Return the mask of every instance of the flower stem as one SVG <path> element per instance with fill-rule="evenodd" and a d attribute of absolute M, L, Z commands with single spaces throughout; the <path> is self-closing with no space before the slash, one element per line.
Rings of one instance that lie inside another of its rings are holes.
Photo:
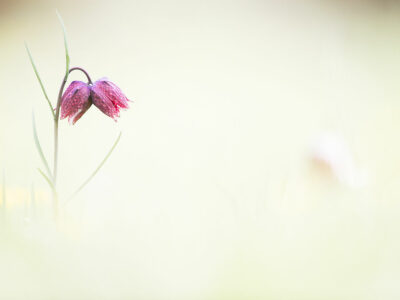
<path fill-rule="evenodd" d="M 54 120 L 54 156 L 53 183 L 55 188 L 56 186 L 57 175 L 58 157 L 58 124 L 61 105 L 62 96 L 64 89 L 66 83 L 68 78 L 69 73 L 70 73 L 75 70 L 78 70 L 82 72 L 86 75 L 89 84 L 93 84 L 92 83 L 91 79 L 88 73 L 83 69 L 79 67 L 75 67 L 70 69 L 66 73 L 64 77 L 59 91 Z"/>
<path fill-rule="evenodd" d="M 62 99 L 63 92 L 67 81 L 69 73 L 75 70 L 78 70 L 82 72 L 86 75 L 89 84 L 92 84 L 92 81 L 88 73 L 83 69 L 79 67 L 73 67 L 75 68 L 68 69 L 63 79 L 58 95 L 57 104 L 55 109 L 54 124 L 54 152 L 53 175 L 53 188 L 54 186 L 53 193 L 54 211 L 56 218 L 58 214 L 58 198 L 56 185 L 57 181 L 58 162 L 59 128 L 59 118 Z"/>
<path fill-rule="evenodd" d="M 54 214 L 57 220 L 58 216 L 58 198 L 56 185 L 57 181 L 58 161 L 58 147 L 59 125 L 58 127 L 59 116 L 61 104 L 61 100 L 64 88 L 67 81 L 69 72 L 66 72 L 66 73 L 64 77 L 59 91 L 56 109 L 55 108 L 56 111 L 54 119 L 54 152 L 53 175 L 53 187 L 54 187 L 52 195 L 54 208 Z"/>
<path fill-rule="evenodd" d="M 69 72 L 67 72 L 64 77 L 59 91 L 57 103 L 56 107 L 56 111 L 54 121 L 54 154 L 53 175 L 53 183 L 54 187 L 56 187 L 57 177 L 58 157 L 58 128 L 59 128 L 58 124 L 60 111 L 61 103 L 62 96 L 65 85 L 67 81 Z"/>
<path fill-rule="evenodd" d="M 92 81 L 89 75 L 83 68 L 78 67 L 74 67 L 70 69 L 69 72 L 70 73 L 75 70 L 78 70 L 84 73 L 86 76 L 88 80 L 88 84 L 92 84 Z"/>

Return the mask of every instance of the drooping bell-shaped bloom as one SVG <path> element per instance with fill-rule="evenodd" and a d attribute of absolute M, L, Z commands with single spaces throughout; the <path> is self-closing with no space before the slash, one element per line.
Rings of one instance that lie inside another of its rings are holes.
<path fill-rule="evenodd" d="M 68 87 L 64 93 L 62 97 L 61 108 L 61 119 L 68 117 L 70 124 L 74 125 L 90 107 L 92 103 L 90 97 L 90 87 L 86 83 L 79 81 L 73 81 Z"/>
<path fill-rule="evenodd" d="M 105 114 L 115 120 L 119 117 L 120 110 L 129 108 L 128 102 L 130 101 L 119 88 L 113 83 L 106 78 L 102 78 L 97 81 L 91 86 L 91 94 L 90 92 L 91 99 L 94 105 L 98 108 Z"/>
<path fill-rule="evenodd" d="M 89 80 L 90 84 L 79 81 L 73 81 L 64 92 L 61 101 L 61 119 L 68 117 L 71 124 L 75 124 L 90 107 L 92 103 L 102 111 L 102 112 L 116 121 L 120 114 L 120 110 L 129 108 L 128 102 L 130 101 L 115 84 L 105 78 L 101 78 L 92 85 L 90 79 Z"/>

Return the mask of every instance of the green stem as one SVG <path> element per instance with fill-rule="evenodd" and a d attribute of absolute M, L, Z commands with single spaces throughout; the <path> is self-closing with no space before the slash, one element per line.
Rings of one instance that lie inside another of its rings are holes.
<path fill-rule="evenodd" d="M 59 130 L 58 129 L 59 117 L 62 99 L 63 92 L 67 81 L 68 80 L 68 76 L 72 71 L 77 70 L 81 71 L 86 75 L 89 84 L 93 84 L 92 83 L 91 79 L 88 73 L 83 69 L 79 67 L 75 67 L 68 70 L 67 71 L 64 77 L 59 91 L 54 120 L 54 162 L 53 167 L 54 165 L 53 174 L 53 180 L 54 188 L 56 189 L 57 172 L 58 168 L 58 134 Z"/>
<path fill-rule="evenodd" d="M 59 91 L 57 103 L 55 116 L 54 121 L 54 154 L 53 175 L 53 183 L 55 190 L 56 188 L 57 177 L 58 165 L 58 146 L 59 126 L 59 117 L 61 105 L 62 96 L 64 88 L 68 78 L 69 71 L 67 71 L 64 77 Z"/>
<path fill-rule="evenodd" d="M 58 197 L 56 184 L 57 182 L 58 160 L 59 133 L 59 117 L 62 97 L 63 91 L 68 78 L 69 73 L 68 69 L 63 80 L 59 91 L 57 103 L 55 116 L 54 119 L 54 152 L 53 175 L 53 185 L 52 194 L 54 209 L 54 214 L 57 221 L 58 219 Z"/>

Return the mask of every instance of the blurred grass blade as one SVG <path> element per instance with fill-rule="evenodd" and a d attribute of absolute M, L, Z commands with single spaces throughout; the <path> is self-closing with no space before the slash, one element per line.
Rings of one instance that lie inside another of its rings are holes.
<path fill-rule="evenodd" d="M 62 18 L 57 9 L 56 12 L 56 13 L 60 23 L 63 31 L 64 41 L 65 50 L 66 58 L 66 76 L 68 76 L 69 71 L 70 59 L 68 50 L 68 46 L 66 32 L 65 26 Z"/>
<path fill-rule="evenodd" d="M 46 99 L 50 109 L 53 116 L 54 117 L 55 117 L 55 113 L 54 111 L 51 103 L 48 96 L 41 79 L 37 69 L 30 51 L 26 43 L 25 42 L 25 46 L 31 63 L 38 81 L 41 87 L 43 93 Z"/>
<path fill-rule="evenodd" d="M 39 172 L 43 177 L 49 185 L 50 186 L 52 190 L 54 190 L 54 186 L 52 182 L 46 174 L 39 168 L 36 169 L 39 171 Z"/>
<path fill-rule="evenodd" d="M 36 147 L 39 154 L 46 169 L 47 173 L 50 178 L 52 178 L 52 174 L 51 172 L 47 161 L 42 150 L 37 133 L 37 131 L 35 121 L 35 116 L 33 111 L 32 113 L 32 122 L 34 138 Z"/>
<path fill-rule="evenodd" d="M 6 186 L 5 171 L 3 170 L 2 187 L 2 206 L 5 210 L 6 204 Z"/>
<path fill-rule="evenodd" d="M 2 222 L 6 223 L 6 207 L 7 203 L 6 194 L 6 185 L 5 172 L 3 168 L 2 188 L 2 201 L 1 212 Z"/>
<path fill-rule="evenodd" d="M 35 188 L 34 183 L 31 184 L 30 197 L 31 197 L 30 202 L 30 213 L 32 218 L 34 219 L 36 216 L 36 205 Z"/>
<path fill-rule="evenodd" d="M 77 195 L 90 181 L 98 172 L 110 156 L 117 145 L 120 139 L 122 132 L 120 132 L 120 133 L 113 145 L 103 160 L 96 169 L 84 183 L 73 193 L 67 201 L 67 202 Z"/>

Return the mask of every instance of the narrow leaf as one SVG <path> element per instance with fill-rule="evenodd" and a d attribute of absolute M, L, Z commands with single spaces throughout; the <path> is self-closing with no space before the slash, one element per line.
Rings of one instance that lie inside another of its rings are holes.
<path fill-rule="evenodd" d="M 53 108 L 48 96 L 41 79 L 37 69 L 30 51 L 26 43 L 25 42 L 25 46 L 31 63 L 38 81 L 41 87 L 43 93 L 49 106 L 51 112 L 54 118 L 55 114 Z"/>
<path fill-rule="evenodd" d="M 52 190 L 54 190 L 54 186 L 52 182 L 46 174 L 39 168 L 37 169 L 39 172 L 43 177 L 49 185 Z"/>
<path fill-rule="evenodd" d="M 117 145 L 120 139 L 122 132 L 120 132 L 120 133 L 113 145 L 103 160 L 95 170 L 83 184 L 73 193 L 67 201 L 71 200 L 74 197 L 83 189 L 98 172 L 110 156 Z"/>
<path fill-rule="evenodd" d="M 45 167 L 48 175 L 51 179 L 52 178 L 52 174 L 51 172 L 47 161 L 42 150 L 37 133 L 37 129 L 36 128 L 34 112 L 32 112 L 32 119 L 33 133 L 36 147 L 38 152 Z"/>
<path fill-rule="evenodd" d="M 62 18 L 57 9 L 56 12 L 56 13 L 60 23 L 63 31 L 64 41 L 65 50 L 66 60 L 66 76 L 68 76 L 69 71 L 70 59 L 68 50 L 68 46 L 66 32 L 65 26 Z"/>

